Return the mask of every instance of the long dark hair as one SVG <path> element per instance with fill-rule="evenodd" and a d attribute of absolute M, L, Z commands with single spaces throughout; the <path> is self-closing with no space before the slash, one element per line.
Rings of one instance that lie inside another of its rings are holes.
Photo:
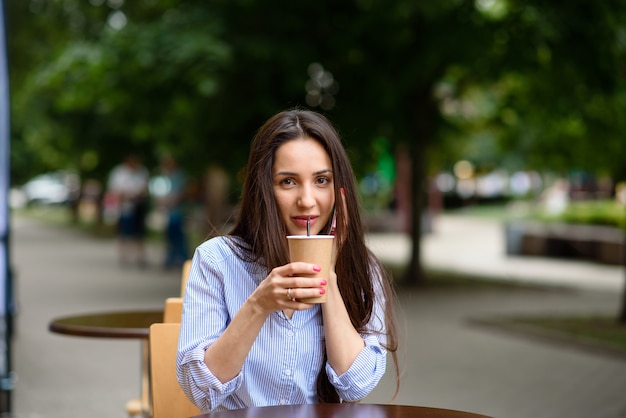
<path fill-rule="evenodd" d="M 276 150 L 287 141 L 305 138 L 315 140 L 323 146 L 330 158 L 332 165 L 336 202 L 337 225 L 336 238 L 339 245 L 335 270 L 339 279 L 338 286 L 353 325 L 359 333 L 372 332 L 365 329 L 373 312 L 375 290 L 382 289 L 385 305 L 385 315 L 387 340 L 384 347 L 392 353 L 395 368 L 398 373 L 397 350 L 397 329 L 395 317 L 395 293 L 388 275 L 380 263 L 366 247 L 356 180 L 348 157 L 337 132 L 327 118 L 316 112 L 300 109 L 292 109 L 277 114 L 269 119 L 257 132 L 251 146 L 243 191 L 240 211 L 231 235 L 241 238 L 238 255 L 251 261 L 263 262 L 268 270 L 288 263 L 287 230 L 280 216 L 273 189 L 272 170 Z M 318 377 L 317 390 L 320 402 L 338 402 L 339 398 L 322 367 Z M 346 205 L 342 204 L 340 196 L 343 187 Z M 397 373 L 396 394 L 399 387 L 399 378 Z M 350 220 L 342 224 L 341 219 Z M 327 230 L 329 224 L 322 229 Z"/>

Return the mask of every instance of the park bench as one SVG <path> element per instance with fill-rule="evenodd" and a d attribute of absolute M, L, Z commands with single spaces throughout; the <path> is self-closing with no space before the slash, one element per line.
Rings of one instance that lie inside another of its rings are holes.
<path fill-rule="evenodd" d="M 624 264 L 624 250 L 625 232 L 619 228 L 610 226 L 556 223 L 546 223 L 535 221 L 514 221 L 506 224 L 505 228 L 506 240 L 506 251 L 508 255 L 542 256 L 548 257 L 582 259 L 606 264 L 617 265 Z"/>

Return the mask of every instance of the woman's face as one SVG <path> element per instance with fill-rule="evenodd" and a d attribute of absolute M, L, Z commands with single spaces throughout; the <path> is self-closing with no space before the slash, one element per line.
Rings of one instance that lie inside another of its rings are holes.
<path fill-rule="evenodd" d="M 276 151 L 272 172 L 273 178 L 273 187 L 280 215 L 285 224 L 289 235 L 307 235 L 307 219 L 310 218 L 310 231 L 312 235 L 320 234 L 321 230 L 328 222 L 335 202 L 333 173 L 330 159 L 324 148 L 316 140 L 299 138 L 282 144 Z"/>

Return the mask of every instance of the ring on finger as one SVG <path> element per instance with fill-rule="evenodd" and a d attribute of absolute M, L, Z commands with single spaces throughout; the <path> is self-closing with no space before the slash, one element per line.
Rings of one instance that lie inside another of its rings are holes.
<path fill-rule="evenodd" d="M 291 288 L 288 288 L 287 291 L 287 297 L 290 301 L 294 301 L 296 299 L 292 296 L 291 292 Z"/>

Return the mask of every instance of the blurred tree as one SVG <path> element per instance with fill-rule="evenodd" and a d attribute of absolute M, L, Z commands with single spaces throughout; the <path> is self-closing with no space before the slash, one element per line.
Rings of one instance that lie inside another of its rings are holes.
<path fill-rule="evenodd" d="M 67 0 L 31 0 L 29 17 L 16 16 L 14 54 L 41 35 L 55 40 L 53 52 L 36 50 L 12 65 L 13 73 L 26 72 L 17 80 L 16 136 L 51 165 L 64 158 L 95 171 L 111 165 L 122 143 L 153 150 L 174 148 L 179 158 L 195 169 L 217 160 L 234 171 L 244 162 L 249 142 L 260 122 L 276 111 L 294 105 L 310 106 L 325 112 L 339 126 L 358 171 L 367 163 L 370 142 L 382 136 L 407 149 L 411 156 L 412 259 L 406 282 L 419 285 L 423 279 L 420 259 L 421 213 L 426 204 L 426 179 L 450 153 L 466 151 L 475 137 L 492 144 L 473 153 L 484 160 L 559 170 L 575 167 L 606 171 L 616 178 L 624 178 L 623 142 L 625 99 L 626 0 L 547 2 L 536 0 L 447 0 L 416 2 L 405 0 L 371 0 L 300 2 L 245 0 L 134 2 L 92 0 L 89 4 Z M 11 0 L 9 5 L 24 10 L 19 0 Z M 33 24 L 40 31 L 35 35 L 27 31 Z"/>
<path fill-rule="evenodd" d="M 31 12 L 34 18 L 51 32 L 66 18 L 85 23 L 74 33 L 55 34 L 60 40 L 51 56 L 33 55 L 30 60 L 18 61 L 12 67 L 18 74 L 20 65 L 45 59 L 23 78 L 15 80 L 14 122 L 24 153 L 41 168 L 74 167 L 84 176 L 104 180 L 109 170 L 131 149 L 144 155 L 150 163 L 154 163 L 158 153 L 168 151 L 177 156 L 183 156 L 192 169 L 203 164 L 202 155 L 197 152 L 197 145 L 209 137 L 204 122 L 205 111 L 219 88 L 215 73 L 229 60 L 229 49 L 219 38 L 219 23 L 205 6 L 200 8 L 192 2 L 172 8 L 173 2 L 134 2 L 127 5 L 122 2 L 107 2 L 120 6 L 115 8 L 98 1 L 83 4 L 61 0 L 43 2 L 46 6 Z M 20 57 L 20 39 L 27 36 L 17 30 L 13 47 L 14 56 Z M 69 9 L 74 13 L 71 17 L 61 12 Z"/>
<path fill-rule="evenodd" d="M 620 0 L 601 2 L 574 1 L 566 4 L 524 0 L 478 0 L 474 2 L 443 1 L 439 2 L 355 2 L 359 13 L 332 14 L 341 31 L 329 41 L 329 48 L 335 47 L 334 62 L 325 63 L 342 83 L 336 111 L 338 117 L 350 112 L 351 121 L 345 124 L 373 134 L 382 133 L 398 142 L 405 142 L 412 155 L 412 235 L 414 244 L 407 281 L 418 284 L 423 278 L 420 262 L 420 214 L 425 205 L 425 179 L 434 167 L 430 164 L 447 145 L 462 148 L 476 131 L 488 134 L 496 140 L 496 158 L 524 161 L 524 166 L 563 171 L 576 167 L 609 174 L 617 179 L 625 177 L 623 137 L 626 107 L 625 73 L 626 67 L 626 2 Z M 346 107 L 360 110 L 351 113 Z"/>
<path fill-rule="evenodd" d="M 460 153 L 474 138 L 491 141 L 491 156 L 476 155 L 495 166 L 507 161 L 514 168 L 545 168 L 562 171 L 574 167 L 605 171 L 616 177 L 624 174 L 620 150 L 624 109 L 624 17 L 626 3 L 622 0 L 593 3 L 581 0 L 555 4 L 532 0 L 477 0 L 473 3 L 453 0 L 433 2 L 387 1 L 319 2 L 311 4 L 239 0 L 218 2 L 226 23 L 225 34 L 236 55 L 224 79 L 229 91 L 224 108 L 227 112 L 246 100 L 254 99 L 257 104 L 241 111 L 232 135 L 243 125 L 251 131 L 258 121 L 287 103 L 302 104 L 307 89 L 306 104 L 326 112 L 342 129 L 358 170 L 364 165 L 372 141 L 381 135 L 410 150 L 412 164 L 411 191 L 413 252 L 406 282 L 420 284 L 423 278 L 420 260 L 421 213 L 426 204 L 426 179 L 444 158 L 441 152 Z M 594 146 L 596 137 L 601 137 L 609 154 Z M 270 9 L 271 21 L 257 18 Z M 311 87 L 311 78 L 319 77 L 320 85 Z M 311 89 L 318 95 L 309 101 Z"/>

